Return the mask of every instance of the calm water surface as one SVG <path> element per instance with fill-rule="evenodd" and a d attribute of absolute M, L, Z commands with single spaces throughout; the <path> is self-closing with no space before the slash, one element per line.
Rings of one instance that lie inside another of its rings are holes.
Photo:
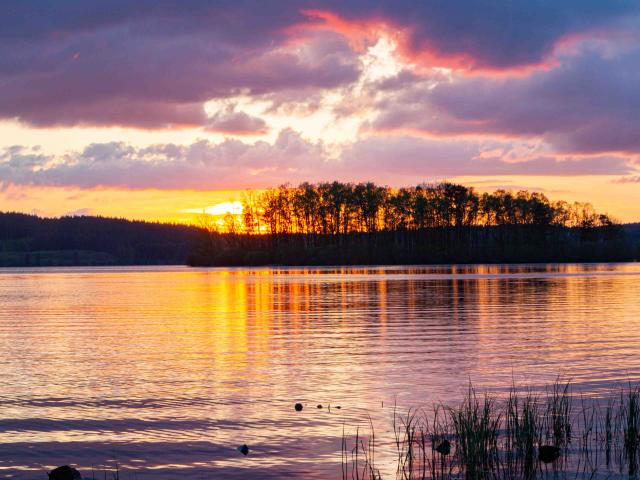
<path fill-rule="evenodd" d="M 73 462 L 86 474 L 117 463 L 125 471 L 121 478 L 288 478 L 322 479 L 339 477 L 341 430 L 365 425 L 370 414 L 382 439 L 381 456 L 391 447 L 390 423 L 394 401 L 401 408 L 426 405 L 438 400 L 457 402 L 470 379 L 481 389 L 502 390 L 513 382 L 542 388 L 560 374 L 572 379 L 576 388 L 594 397 L 616 384 L 640 379 L 640 266 L 636 264 L 462 266 L 281 269 L 98 268 L 59 269 L 0 269 L 0 476 L 44 479 L 43 470 Z M 245 458 L 235 448 L 246 442 L 252 450 Z M 298 400 L 306 406 L 299 414 L 292 407 Z"/>

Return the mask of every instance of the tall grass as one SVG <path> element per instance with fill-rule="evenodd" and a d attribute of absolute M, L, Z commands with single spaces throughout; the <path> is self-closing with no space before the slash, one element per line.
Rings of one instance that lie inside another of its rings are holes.
<path fill-rule="evenodd" d="M 410 410 L 405 414 L 393 413 L 393 427 L 396 458 L 395 478 L 402 480 L 499 480 L 532 479 L 553 475 L 563 478 L 590 478 L 601 468 L 635 476 L 638 471 L 638 451 L 640 447 L 640 387 L 620 387 L 620 394 L 612 395 L 603 402 L 581 396 L 577 408 L 573 403 L 578 396 L 571 393 L 571 385 L 558 379 L 542 396 L 530 389 L 520 391 L 513 385 L 505 397 L 481 395 L 470 385 L 462 402 L 455 406 L 437 404 L 429 411 Z M 342 472 L 344 480 L 382 480 L 381 468 L 376 465 L 376 436 L 370 419 L 368 436 L 363 437 L 357 429 L 355 440 L 343 434 Z M 549 451 L 557 453 L 551 457 L 547 455 Z"/>
<path fill-rule="evenodd" d="M 629 386 L 626 392 L 621 392 L 621 400 L 620 404 L 621 426 L 623 436 L 624 446 L 623 452 L 629 466 L 629 475 L 635 476 L 638 470 L 638 453 L 640 429 L 640 390 L 636 387 Z"/>
<path fill-rule="evenodd" d="M 504 432 L 505 438 L 504 458 L 507 469 L 511 471 L 522 470 L 527 478 L 534 469 L 535 449 L 541 442 L 540 408 L 538 396 L 529 389 L 521 396 L 513 384 L 509 392 L 505 408 L 505 428 Z"/>
<path fill-rule="evenodd" d="M 480 400 L 471 385 L 466 398 L 459 407 L 450 409 L 450 416 L 454 430 L 458 460 L 469 478 L 482 478 L 484 472 L 492 471 L 498 462 L 498 431 L 501 424 L 502 414 L 496 407 L 494 400 L 485 394 Z"/>
<path fill-rule="evenodd" d="M 571 441 L 572 421 L 572 399 L 570 393 L 570 383 L 568 382 L 563 385 L 558 378 L 555 383 L 547 391 L 547 406 L 543 421 L 543 427 L 545 434 L 545 439 L 551 441 L 555 445 L 560 447 L 565 446 Z"/>

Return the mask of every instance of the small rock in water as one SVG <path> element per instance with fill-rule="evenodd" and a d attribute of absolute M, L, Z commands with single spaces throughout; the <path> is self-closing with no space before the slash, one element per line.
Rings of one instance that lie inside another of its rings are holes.
<path fill-rule="evenodd" d="M 248 455 L 249 451 L 249 447 L 245 444 L 241 445 L 243 446 L 238 447 L 238 451 L 244 455 Z"/>
<path fill-rule="evenodd" d="M 560 454 L 560 447 L 553 445 L 542 445 L 539 449 L 539 459 L 544 463 L 550 463 L 554 461 L 559 458 Z"/>
<path fill-rule="evenodd" d="M 337 406 L 334 408 L 338 409 L 341 409 L 341 406 Z"/>
<path fill-rule="evenodd" d="M 303 405 L 300 403 L 296 403 L 294 407 L 297 412 L 299 412 L 303 410 Z"/>
<path fill-rule="evenodd" d="M 49 480 L 82 480 L 82 477 L 78 470 L 74 468 L 67 465 L 57 467 L 57 468 L 48 473 Z"/>
<path fill-rule="evenodd" d="M 449 441 L 445 439 L 436 446 L 435 449 L 437 452 L 443 455 L 449 455 L 451 450 L 451 445 Z"/>
<path fill-rule="evenodd" d="M 318 409 L 322 409 L 324 407 L 320 404 L 318 404 L 317 407 Z"/>

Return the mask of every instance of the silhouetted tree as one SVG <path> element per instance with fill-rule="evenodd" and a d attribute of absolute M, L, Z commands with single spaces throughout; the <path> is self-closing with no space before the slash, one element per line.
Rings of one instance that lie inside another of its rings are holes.
<path fill-rule="evenodd" d="M 582 203 L 552 202 L 542 193 L 521 190 L 515 193 L 503 190 L 478 195 L 473 188 L 448 182 L 394 190 L 371 183 L 350 184 L 335 181 L 316 184 L 302 183 L 297 188 L 284 185 L 275 189 L 268 189 L 260 195 L 247 196 L 243 201 L 245 229 L 246 233 L 263 233 L 267 232 L 273 235 L 298 233 L 306 235 L 345 235 L 351 233 L 371 233 L 379 231 L 401 231 L 431 228 L 515 225 L 558 226 L 592 228 L 615 224 L 607 215 L 596 213 L 591 205 Z"/>

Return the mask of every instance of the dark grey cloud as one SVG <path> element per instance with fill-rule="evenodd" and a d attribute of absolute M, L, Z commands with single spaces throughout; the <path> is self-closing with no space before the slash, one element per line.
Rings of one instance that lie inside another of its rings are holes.
<path fill-rule="evenodd" d="M 618 29 L 621 22 L 640 13 L 640 4 L 633 0 L 538 0 L 534 1 L 468 0 L 461 1 L 435 0 L 417 2 L 413 0 L 371 2 L 366 0 L 342 2 L 335 10 L 350 19 L 376 18 L 407 30 L 409 53 L 417 55 L 428 51 L 438 56 L 457 58 L 472 68 L 501 69 L 538 64 L 544 61 L 561 40 L 595 31 L 606 31 Z"/>
<path fill-rule="evenodd" d="M 500 67 L 538 63 L 560 39 L 590 31 L 614 28 L 622 19 L 638 14 L 640 6 L 635 0 L 563 0 L 512 1 L 468 0 L 461 1 L 435 0 L 420 2 L 412 0 L 353 0 L 349 2 L 334 0 L 279 0 L 275 2 L 258 2 L 251 0 L 221 0 L 213 2 L 206 0 L 112 0 L 97 2 L 78 0 L 59 0 L 53 3 L 36 0 L 5 0 L 0 18 L 0 41 L 15 44 L 35 43 L 83 35 L 87 38 L 99 32 L 123 26 L 130 30 L 133 39 L 148 39 L 154 48 L 154 39 L 160 36 L 178 38 L 190 35 L 194 38 L 215 43 L 257 48 L 279 42 L 289 26 L 315 23 L 304 12 L 310 10 L 327 11 L 353 21 L 373 21 L 384 22 L 405 30 L 408 37 L 408 46 L 415 54 L 428 49 L 442 56 L 465 56 L 479 66 Z"/>
<path fill-rule="evenodd" d="M 34 126 L 120 125 L 144 128 L 168 128 L 178 126 L 203 126 L 206 122 L 203 105 L 207 100 L 238 95 L 261 95 L 291 90 L 320 90 L 344 85 L 357 80 L 361 66 L 357 57 L 344 38 L 332 32 L 317 32 L 305 39 L 303 44 L 291 42 L 278 32 L 251 40 L 236 39 L 233 32 L 226 34 L 217 25 L 233 14 L 229 13 L 211 17 L 209 29 L 197 28 L 202 20 L 193 20 L 197 25 L 192 29 L 155 26 L 159 19 L 143 17 L 106 24 L 95 30 L 52 31 L 45 39 L 20 38 L 0 44 L 0 118 L 14 118 Z"/>

